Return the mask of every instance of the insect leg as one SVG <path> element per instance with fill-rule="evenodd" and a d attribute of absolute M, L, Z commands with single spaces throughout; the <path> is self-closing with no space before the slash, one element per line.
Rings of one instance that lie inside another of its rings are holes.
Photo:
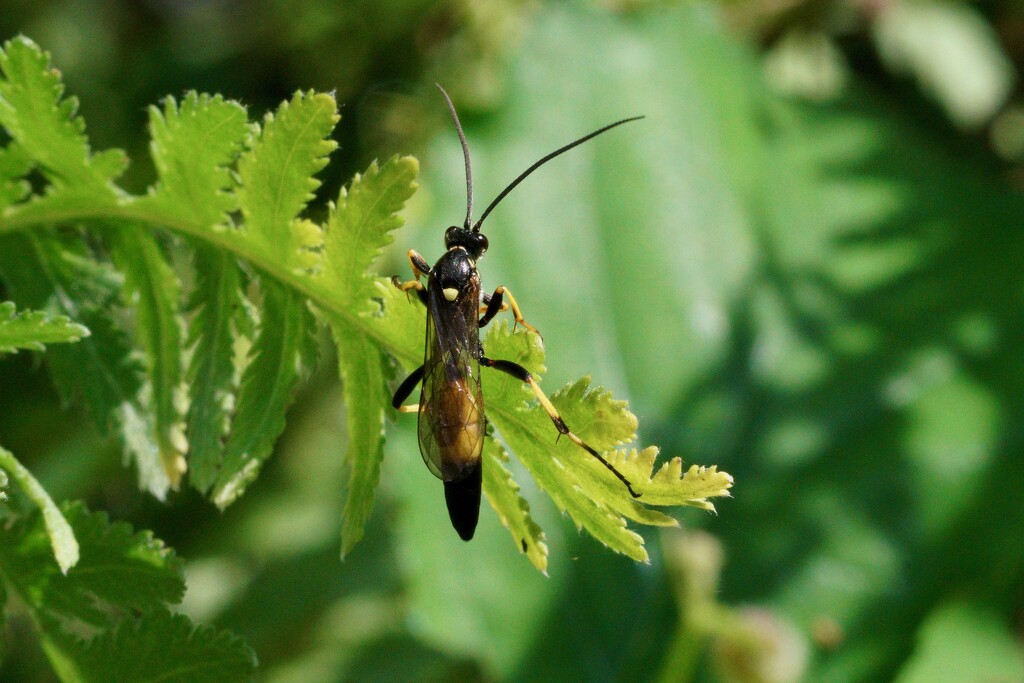
<path fill-rule="evenodd" d="M 392 404 L 394 408 L 400 412 L 418 412 L 420 405 L 412 406 L 404 406 L 402 405 L 422 379 L 424 374 L 424 366 L 422 365 L 415 370 L 402 382 L 393 395 Z"/>
<path fill-rule="evenodd" d="M 419 280 L 420 276 L 429 275 L 430 267 L 426 261 L 419 253 L 414 250 L 410 249 L 408 253 L 408 257 L 412 271 L 415 279 L 402 283 L 397 275 L 392 277 L 392 284 L 407 293 L 411 290 L 415 291 L 423 304 L 427 305 L 427 295 L 425 287 Z"/>
<path fill-rule="evenodd" d="M 407 254 L 414 276 L 417 280 L 422 275 L 429 275 L 430 271 L 430 267 L 428 263 L 419 253 L 412 249 L 410 249 Z"/>
<path fill-rule="evenodd" d="M 537 334 L 540 334 L 534 327 L 526 322 L 516 301 L 511 292 L 503 285 L 496 288 L 494 292 L 487 300 L 487 308 L 483 315 L 479 320 L 478 326 L 482 328 L 487 325 L 498 312 L 511 308 L 515 319 L 515 324 L 520 324 L 525 328 Z M 508 302 L 507 307 L 502 301 L 507 296 Z"/>
<path fill-rule="evenodd" d="M 513 362 L 505 360 L 493 360 L 482 356 L 480 364 L 503 372 L 529 385 L 560 434 L 567 437 L 598 460 L 624 484 L 632 497 L 639 498 L 641 494 L 635 492 L 629 480 L 591 446 L 586 443 L 570 430 L 553 405 L 527 369 Z"/>

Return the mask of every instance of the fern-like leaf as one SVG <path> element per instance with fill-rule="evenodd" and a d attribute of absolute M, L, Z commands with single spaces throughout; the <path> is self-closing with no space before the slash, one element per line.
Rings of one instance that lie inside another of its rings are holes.
<path fill-rule="evenodd" d="M 52 315 L 43 311 L 28 311 L 17 314 L 15 304 L 11 302 L 0 302 L 0 353 L 10 352 L 20 349 L 40 351 L 45 350 L 45 344 L 77 341 L 89 335 L 89 330 L 82 325 L 70 321 L 66 316 Z"/>
<path fill-rule="evenodd" d="M 213 500 L 222 509 L 234 502 L 257 476 L 263 464 L 270 454 L 274 442 L 285 427 L 285 413 L 304 364 L 310 357 L 312 318 L 304 303 L 299 297 L 269 280 L 262 282 L 264 296 L 259 332 L 251 352 L 251 359 L 243 376 L 231 433 L 225 448 L 224 460 L 214 489 Z"/>
<path fill-rule="evenodd" d="M 135 312 L 136 335 L 144 351 L 147 363 L 148 397 L 160 462 L 172 487 L 177 488 L 186 467 L 184 455 L 188 448 L 183 429 L 182 393 L 181 321 L 179 317 L 179 290 L 177 277 L 163 255 L 153 234 L 131 227 L 117 232 L 112 244 L 115 262 L 125 277 L 123 292 L 126 302 Z"/>
<path fill-rule="evenodd" d="M 648 560 L 642 537 L 628 528 L 627 520 L 658 526 L 676 525 L 675 520 L 647 505 L 691 505 L 713 510 L 708 497 L 726 495 L 733 482 L 727 473 L 698 469 L 688 476 L 671 476 L 680 466 L 671 461 L 656 476 L 651 474 L 656 449 L 618 451 L 614 449 L 635 439 L 636 420 L 623 402 L 613 400 L 609 392 L 591 388 L 585 378 L 550 397 L 569 426 L 621 470 L 643 497 L 634 500 L 620 483 L 602 464 L 567 439 L 559 439 L 545 411 L 531 400 L 533 395 L 520 382 L 495 372 L 484 376 L 491 420 L 529 472 L 560 509 L 568 513 L 575 523 L 612 549 L 639 561 Z M 504 321 L 489 332 L 485 345 L 490 355 L 520 363 L 536 375 L 543 373 L 543 348 L 538 336 L 525 333 L 513 334 Z"/>
<path fill-rule="evenodd" d="M 320 184 L 313 176 L 327 164 L 327 157 L 337 146 L 328 136 L 339 119 L 333 97 L 311 93 L 298 93 L 274 113 L 266 116 L 261 130 L 251 149 L 242 156 L 239 162 L 240 185 L 236 191 L 246 226 L 240 234 L 255 252 L 270 257 L 282 269 L 303 272 L 314 268 L 318 260 L 319 227 L 297 217 Z"/>
<path fill-rule="evenodd" d="M 0 82 L 0 123 L 31 158 L 51 184 L 47 199 L 49 207 L 58 204 L 64 209 L 87 206 L 93 208 L 100 204 L 113 204 L 120 193 L 112 182 L 125 168 L 128 161 L 121 150 L 111 150 L 93 155 L 84 133 L 84 122 L 76 115 L 77 105 L 75 98 L 63 98 L 63 85 L 58 71 L 49 65 L 49 56 L 27 39 L 19 37 L 6 42 L 0 54 L 0 70 L 4 77 Z"/>
<path fill-rule="evenodd" d="M 547 572 L 548 548 L 543 530 L 530 516 L 529 505 L 519 494 L 519 486 L 505 465 L 509 461 L 509 457 L 502 446 L 494 439 L 488 439 L 484 446 L 483 457 L 483 491 L 488 501 L 497 513 L 500 521 L 509 531 L 518 548 L 540 572 Z"/>
<path fill-rule="evenodd" d="M 379 305 L 374 305 L 370 298 L 376 291 L 376 279 L 366 274 L 384 246 L 393 240 L 389 232 L 402 225 L 398 213 L 416 188 L 417 162 L 409 157 L 394 157 L 381 167 L 373 163 L 365 174 L 356 176 L 348 188 L 343 190 L 328 220 L 325 239 L 323 268 L 317 279 L 319 285 L 335 292 L 353 310 L 366 316 L 379 314 Z M 343 382 L 349 435 L 345 458 L 349 466 L 348 489 L 343 517 L 342 554 L 346 554 L 362 536 L 366 521 L 372 509 L 382 458 L 384 412 L 389 400 L 385 372 L 388 362 L 378 344 L 346 320 L 328 315 L 338 352 L 339 368 Z"/>
<path fill-rule="evenodd" d="M 144 209 L 158 210 L 163 217 L 174 216 L 180 221 L 210 226 L 227 224 L 229 213 L 237 208 L 238 203 L 235 195 L 227 190 L 233 185 L 229 166 L 235 159 L 251 132 L 246 110 L 240 105 L 217 96 L 200 95 L 190 91 L 179 105 L 173 98 L 166 98 L 162 109 L 150 107 L 151 155 L 159 175 L 159 183 L 137 204 Z"/>
<path fill-rule="evenodd" d="M 30 611 L 46 645 L 45 651 L 62 679 L 80 681 L 159 681 L 248 680 L 256 663 L 250 650 L 233 636 L 204 627 L 196 627 L 184 616 L 171 616 L 166 606 L 181 601 L 184 591 L 181 560 L 149 532 L 135 532 L 127 523 L 111 523 L 105 514 L 88 512 L 81 504 L 65 507 L 65 516 L 79 542 L 80 560 L 64 576 L 48 554 L 46 527 L 37 513 L 14 519 L 0 528 L 0 575 Z M 83 641 L 82 634 L 96 634 Z"/>
<path fill-rule="evenodd" d="M 120 610 L 141 611 L 180 601 L 184 591 L 181 560 L 149 532 L 135 532 L 126 523 L 111 523 L 104 513 L 90 513 L 80 503 L 63 508 L 64 515 L 73 530 L 80 549 L 80 560 L 64 577 L 58 577 L 58 567 L 47 556 L 46 546 L 38 543 L 44 532 L 38 518 L 31 515 L 12 524 L 2 532 L 3 542 L 0 552 L 0 571 L 35 613 L 73 630 L 78 622 L 97 627 L 113 625 Z"/>
<path fill-rule="evenodd" d="M 187 423 L 189 443 L 190 482 L 198 490 L 206 494 L 215 483 L 223 458 L 223 439 L 228 432 L 235 380 L 234 345 L 236 337 L 236 321 L 244 315 L 244 302 L 241 294 L 242 278 L 234 259 L 230 255 L 200 244 L 195 250 L 196 282 L 191 304 L 194 311 L 189 332 L 190 362 L 188 373 L 190 401 Z"/>

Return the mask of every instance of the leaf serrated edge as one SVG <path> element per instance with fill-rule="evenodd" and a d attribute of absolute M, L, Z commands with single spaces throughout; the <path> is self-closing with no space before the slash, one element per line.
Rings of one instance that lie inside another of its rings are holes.
<path fill-rule="evenodd" d="M 0 467 L 7 471 L 25 493 L 41 510 L 55 559 L 62 573 L 65 574 L 78 563 L 80 556 L 80 549 L 71 526 L 58 507 L 43 487 L 9 450 L 0 447 Z"/>

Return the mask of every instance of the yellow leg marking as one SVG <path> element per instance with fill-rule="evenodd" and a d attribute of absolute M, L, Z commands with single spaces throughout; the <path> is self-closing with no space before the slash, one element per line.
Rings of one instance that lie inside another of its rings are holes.
<path fill-rule="evenodd" d="M 542 406 L 551 418 L 564 425 L 564 423 L 557 410 L 540 387 L 536 380 L 531 376 L 528 381 L 529 386 L 535 394 Z M 568 431 L 567 435 L 572 433 Z"/>
<path fill-rule="evenodd" d="M 422 407 L 418 404 L 412 405 L 402 405 L 397 409 L 399 413 L 418 413 Z"/>
<path fill-rule="evenodd" d="M 415 278 L 403 283 L 397 275 L 391 278 L 392 284 L 407 294 L 407 298 L 410 291 L 423 291 L 427 288 L 418 280 L 423 275 L 428 275 L 429 273 L 420 269 L 416 264 L 417 260 L 422 263 L 426 263 L 422 256 L 414 250 L 410 249 L 407 254 L 414 277 Z"/>
<path fill-rule="evenodd" d="M 407 294 L 413 290 L 422 291 L 426 289 L 425 285 L 417 280 L 410 280 L 406 282 L 401 282 L 398 276 L 392 276 L 392 284 Z"/>
<path fill-rule="evenodd" d="M 412 249 L 410 249 L 407 254 L 414 277 L 417 281 L 421 275 L 428 275 L 429 272 L 421 270 L 416 264 L 417 259 L 424 264 L 426 261 L 419 253 Z"/>
<path fill-rule="evenodd" d="M 507 300 L 507 305 L 512 311 L 515 320 L 515 324 L 521 325 L 528 330 L 539 335 L 538 330 L 534 327 L 526 322 L 514 297 L 508 288 L 502 285 L 495 290 L 495 294 L 501 293 Z M 507 310 L 505 301 L 500 310 Z"/>

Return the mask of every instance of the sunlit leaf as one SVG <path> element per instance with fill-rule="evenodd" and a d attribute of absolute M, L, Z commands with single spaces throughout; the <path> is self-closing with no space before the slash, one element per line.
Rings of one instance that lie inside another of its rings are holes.
<path fill-rule="evenodd" d="M 519 548 L 539 571 L 546 572 L 548 557 L 548 548 L 543 530 L 530 515 L 528 502 L 519 495 L 519 486 L 506 466 L 509 456 L 495 440 L 489 439 L 485 445 L 483 455 L 483 491 L 488 501 L 497 513 L 502 525 L 506 527 Z"/>
<path fill-rule="evenodd" d="M 375 316 L 381 307 L 370 300 L 377 293 L 376 279 L 367 273 L 384 246 L 393 240 L 390 232 L 401 226 L 401 220 L 397 215 L 416 188 L 417 161 L 410 157 L 395 157 L 379 168 L 374 162 L 364 174 L 356 176 L 348 188 L 343 189 L 327 223 L 322 277 L 325 286 L 336 292 L 354 311 Z M 384 411 L 389 402 L 385 371 L 388 362 L 377 343 L 343 320 L 331 316 L 329 320 L 337 347 L 347 413 L 348 444 L 345 457 L 349 467 L 348 490 L 345 506 L 342 536 L 342 555 L 346 554 L 361 538 L 366 521 L 371 511 L 378 482 L 383 441 Z"/>

